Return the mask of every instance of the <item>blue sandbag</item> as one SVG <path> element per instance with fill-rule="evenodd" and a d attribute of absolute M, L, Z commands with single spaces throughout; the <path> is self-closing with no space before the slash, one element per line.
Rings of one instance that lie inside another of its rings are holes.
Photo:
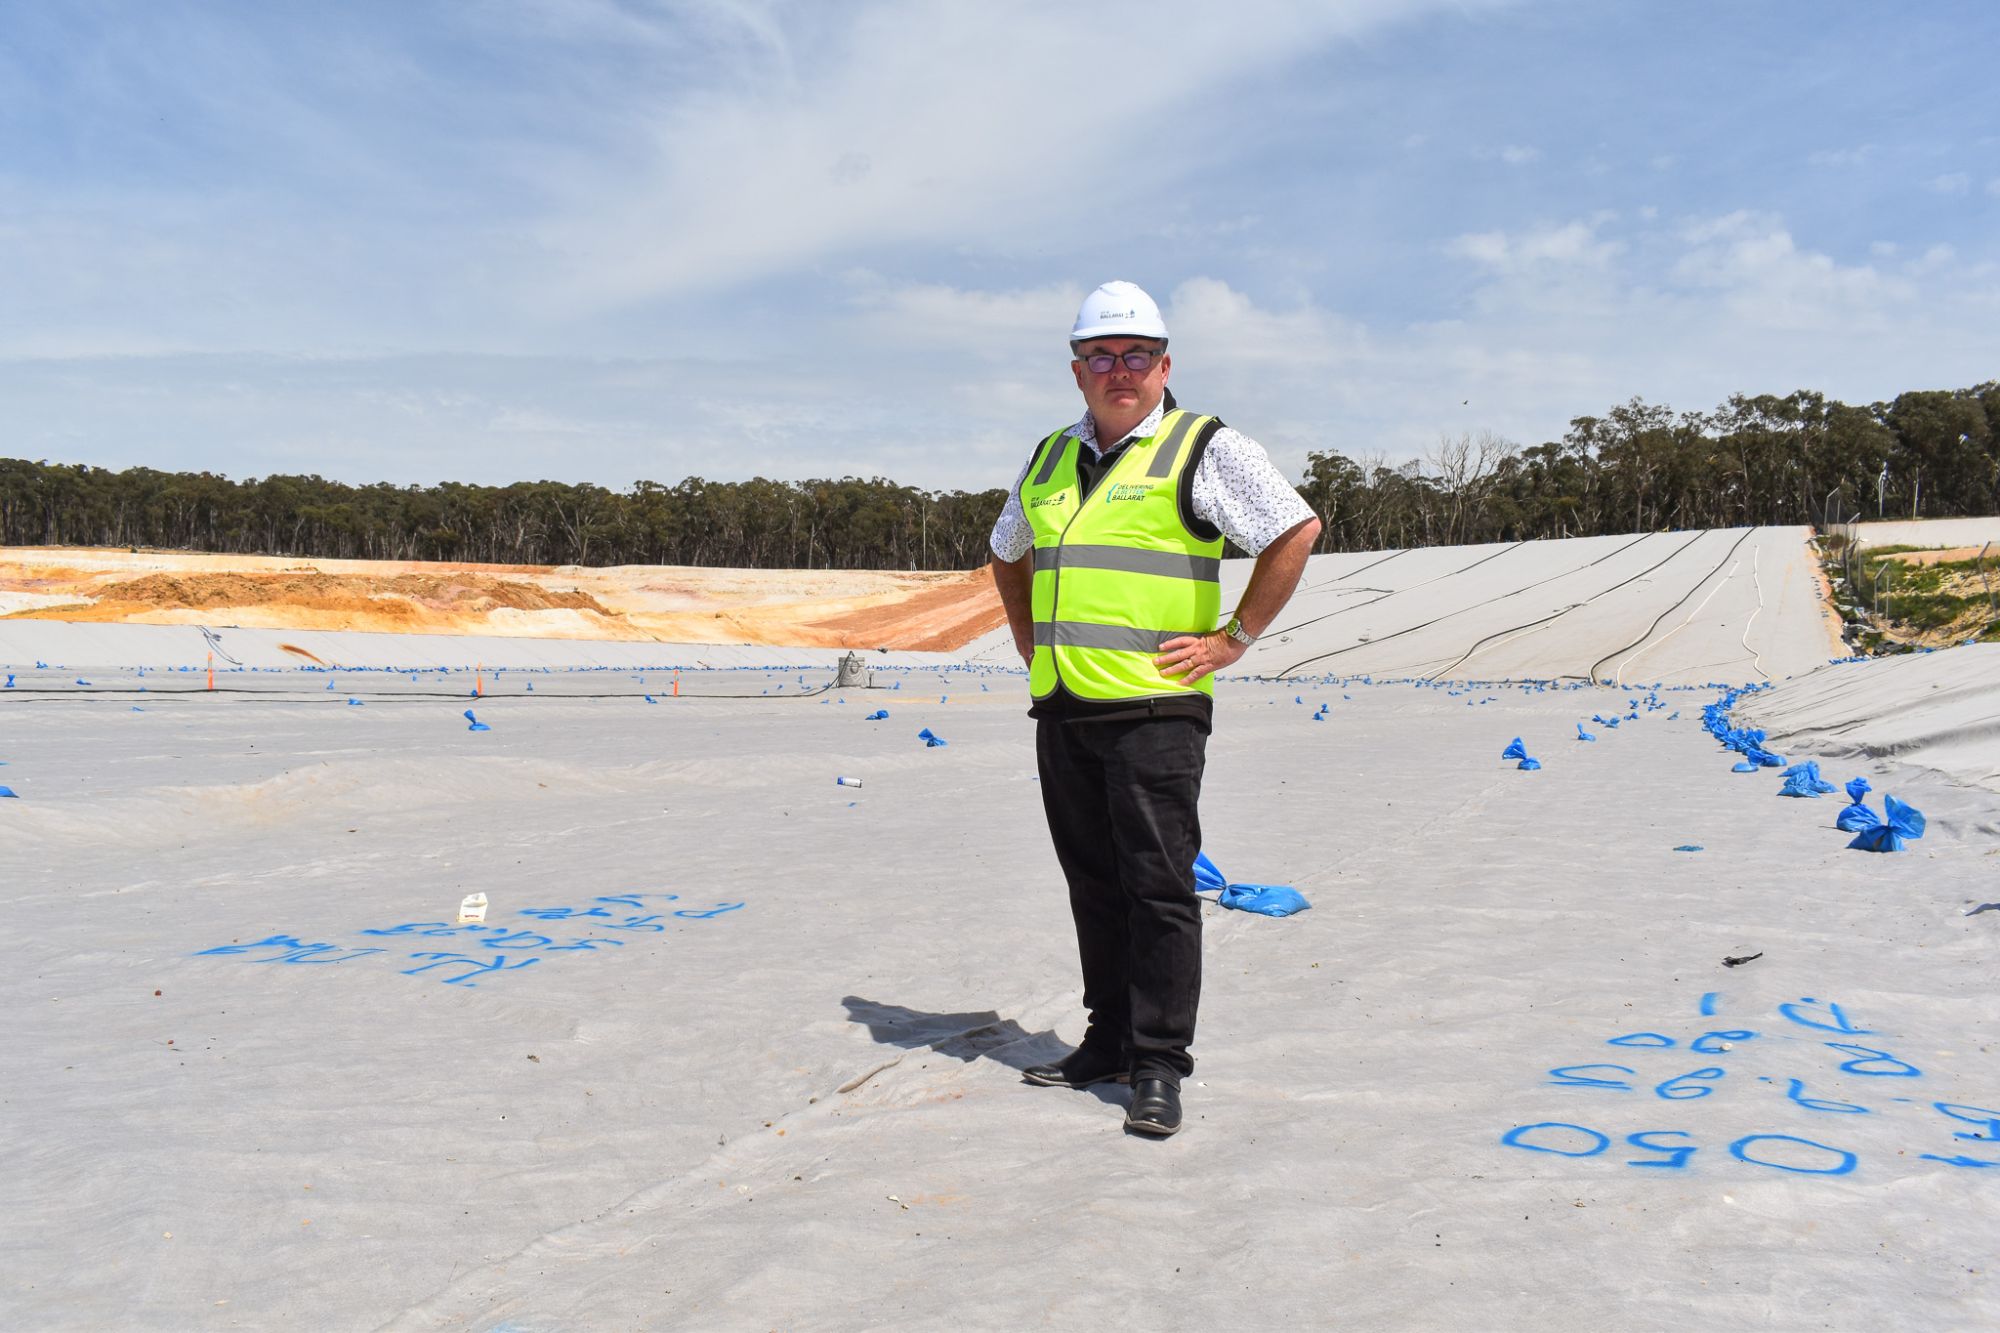
<path fill-rule="evenodd" d="M 0 798 L 13 798 L 18 799 L 18 794 L 9 787 L 0 784 Z"/>
<path fill-rule="evenodd" d="M 919 731 L 919 739 L 923 740 L 928 748 L 944 747 L 949 743 L 935 734 L 927 727 Z"/>
<path fill-rule="evenodd" d="M 1732 766 L 1732 772 L 1745 773 L 1758 771 L 1759 765 L 1746 759 L 1738 762 Z"/>
<path fill-rule="evenodd" d="M 1906 840 L 1922 838 L 1927 823 L 1921 812 L 1890 795 L 1884 795 L 1886 817 L 1873 827 L 1862 831 L 1848 844 L 1849 848 L 1877 852 L 1887 852 L 1903 850 Z"/>
<path fill-rule="evenodd" d="M 1857 801 L 1843 808 L 1836 817 L 1835 824 L 1839 830 L 1852 833 L 1859 833 L 1877 826 L 1882 822 L 1880 817 L 1862 801 Z"/>
<path fill-rule="evenodd" d="M 885 708 L 881 708 L 866 716 L 864 720 L 883 720 L 889 717 L 889 711 Z"/>
<path fill-rule="evenodd" d="M 1293 888 L 1287 886 L 1240 884 L 1232 884 L 1222 890 L 1218 900 L 1223 907 L 1275 917 L 1285 917 L 1310 909 L 1310 903 Z"/>
<path fill-rule="evenodd" d="M 1528 757 L 1522 737 L 1516 736 L 1503 750 L 1500 757 L 1504 760 L 1522 760 Z"/>
<path fill-rule="evenodd" d="M 1593 742 L 1597 739 L 1595 735 L 1586 731 L 1582 723 L 1577 723 L 1577 733 L 1578 739 L 1582 741 Z"/>
<path fill-rule="evenodd" d="M 1310 903 L 1291 886 L 1251 884 L 1229 884 L 1220 870 L 1205 853 L 1198 853 L 1193 867 L 1197 893 L 1215 892 L 1219 895 L 1217 900 L 1223 907 L 1276 917 L 1288 916 L 1310 908 Z"/>
<path fill-rule="evenodd" d="M 364 706 L 363 702 L 357 698 L 350 697 L 347 701 L 347 706 Z"/>
<path fill-rule="evenodd" d="M 1879 817 L 1865 804 L 1864 797 L 1871 790 L 1871 786 L 1865 777 L 1855 777 L 1846 784 L 1845 789 L 1850 799 L 1850 804 L 1842 809 L 1835 819 L 1836 827 L 1842 831 L 1857 833 L 1874 826 L 1881 822 Z"/>
<path fill-rule="evenodd" d="M 1198 854 L 1194 864 L 1194 871 L 1196 883 L 1196 892 L 1218 892 L 1226 887 L 1226 879 L 1206 854 L 1203 852 Z"/>
<path fill-rule="evenodd" d="M 1778 794 L 1790 797 L 1815 798 L 1836 790 L 1835 785 L 1820 778 L 1818 761 L 1807 760 L 1784 770 L 1785 781 Z"/>
<path fill-rule="evenodd" d="M 1533 771 L 1540 770 L 1542 766 L 1538 760 L 1531 757 L 1523 756 L 1517 766 L 1518 770 Z"/>
<path fill-rule="evenodd" d="M 486 724 L 479 722 L 471 709 L 466 709 L 463 714 L 470 724 L 467 730 L 478 732 L 490 731 L 490 727 Z"/>

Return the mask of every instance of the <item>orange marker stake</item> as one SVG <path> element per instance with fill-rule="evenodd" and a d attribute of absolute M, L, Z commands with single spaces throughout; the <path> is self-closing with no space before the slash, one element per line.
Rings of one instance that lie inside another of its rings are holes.
<path fill-rule="evenodd" d="M 475 697 L 483 697 L 483 663 L 476 665 L 475 690 Z"/>
<path fill-rule="evenodd" d="M 207 658 L 207 689 L 213 691 L 214 687 L 213 670 L 213 655 L 211 651 Z"/>
<path fill-rule="evenodd" d="M 672 697 L 678 698 L 679 693 L 679 686 L 678 671 L 676 670 L 674 674 L 672 685 Z"/>

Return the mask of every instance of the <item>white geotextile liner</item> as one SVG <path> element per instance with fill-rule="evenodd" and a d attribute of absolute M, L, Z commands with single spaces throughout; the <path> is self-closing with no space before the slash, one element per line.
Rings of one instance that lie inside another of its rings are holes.
<path fill-rule="evenodd" d="M 1235 669 L 1241 673 L 1290 677 L 1324 675 L 1476 680 L 1595 679 L 1642 685 L 1760 682 L 1800 674 L 1844 654 L 1836 616 L 1822 598 L 1804 527 L 1675 532 L 1313 556 L 1295 597 Z M 994 663 L 1015 657 L 1010 636 L 1002 629 L 967 646 L 964 656 Z M 1223 602 L 1232 607 L 1248 579 L 1252 561 L 1225 561 Z"/>
<path fill-rule="evenodd" d="M 1205 982 L 1185 1131 L 1162 1143 L 1122 1135 L 1122 1090 L 1032 1088 L 1018 1074 L 1081 1036 L 1073 936 L 1045 831 L 1023 698 L 950 671 L 832 699 L 486 699 L 471 734 L 454 699 L 386 700 L 361 708 L 240 697 L 0 699 L 0 873 L 13 943 L 0 994 L 10 1019 L 7 1092 L 0 1100 L 4 1328 L 1200 1328 L 1970 1328 L 2000 1324 L 1987 1258 L 2000 1209 L 1979 1109 L 2000 1103 L 1989 795 L 1886 760 L 1866 764 L 1873 784 L 1926 810 L 1932 832 L 1901 855 L 1851 853 L 1830 823 L 1841 802 L 1779 799 L 1775 771 L 1738 775 L 1698 721 L 1712 690 L 1666 691 L 1650 710 L 1625 690 L 1223 682 L 1202 813 L 1205 847 L 1232 879 L 1296 885 L 1314 909 L 1283 921 L 1207 909 Z M 525 965 L 485 976 L 434 956 L 504 954 L 454 924 L 460 898 L 479 891 Z M 1583 744 L 1575 723 L 1628 710 L 1640 716 Z M 1498 755 L 1516 734 L 1545 768 L 1523 773 Z"/>
<path fill-rule="evenodd" d="M 1737 711 L 1741 725 L 1762 727 L 1771 733 L 1773 746 L 1813 755 L 1847 758 L 1889 758 L 1940 770 L 1962 781 L 2000 790 L 2000 645 L 1978 644 L 1937 651 L 1830 665 L 1769 692 L 1746 698 Z"/>

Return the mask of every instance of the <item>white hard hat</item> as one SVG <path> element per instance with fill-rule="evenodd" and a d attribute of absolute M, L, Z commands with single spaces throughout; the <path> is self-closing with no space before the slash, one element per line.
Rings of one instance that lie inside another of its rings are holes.
<path fill-rule="evenodd" d="M 1101 337 L 1137 337 L 1167 340 L 1168 334 L 1157 305 L 1145 291 L 1132 282 L 1114 280 L 1101 285 L 1087 296 L 1079 310 L 1070 337 L 1071 342 Z"/>

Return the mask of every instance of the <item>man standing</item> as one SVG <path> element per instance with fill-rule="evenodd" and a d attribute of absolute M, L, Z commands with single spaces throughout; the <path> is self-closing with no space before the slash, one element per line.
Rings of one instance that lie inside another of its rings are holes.
<path fill-rule="evenodd" d="M 1066 878 L 1079 947 L 1089 1027 L 1081 1045 L 1065 1059 L 1023 1071 L 1033 1084 L 1078 1088 L 1114 1079 L 1133 1083 L 1127 1130 L 1166 1137 L 1181 1127 L 1180 1084 L 1189 1076 L 1201 971 L 1201 924 L 1192 866 L 1201 846 L 1197 807 L 1212 713 L 1213 673 L 1236 662 L 1292 596 L 1321 524 L 1256 443 L 1211 418 L 1180 410 L 1168 390 L 1167 332 L 1155 302 L 1135 284 L 1114 281 L 1089 294 L 1071 330 L 1072 371 L 1088 410 L 1080 421 L 1041 440 L 1015 485 L 991 536 L 995 578 L 1018 649 L 1029 666 L 1041 791 L 1054 848 Z M 1242 599 L 1221 629 L 1219 573 L 1225 538 L 1258 558 Z"/>

